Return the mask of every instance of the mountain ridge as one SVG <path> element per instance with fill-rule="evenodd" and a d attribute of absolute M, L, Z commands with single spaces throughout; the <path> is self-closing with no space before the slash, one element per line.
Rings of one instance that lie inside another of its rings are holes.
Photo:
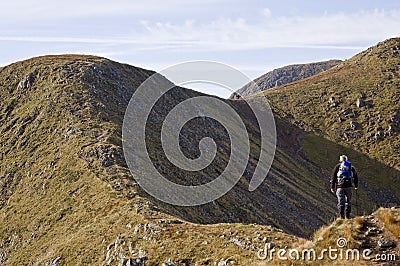
<path fill-rule="evenodd" d="M 333 67 L 336 66 L 343 61 L 333 59 L 331 60 L 311 63 L 301 64 L 295 64 L 282 67 L 273 70 L 257 78 L 251 83 L 244 86 L 232 94 L 229 98 L 233 99 L 250 95 L 260 91 L 262 91 L 282 85 L 304 79 L 314 75 L 316 75 Z"/>
<path fill-rule="evenodd" d="M 116 264 L 128 259 L 147 257 L 148 262 L 159 265 L 171 258 L 182 265 L 198 263 L 205 265 L 230 257 L 240 265 L 256 261 L 256 252 L 268 241 L 274 240 L 277 244 L 284 246 L 300 239 L 288 232 L 301 236 L 311 236 L 320 226 L 329 222 L 336 214 L 335 199 L 326 188 L 326 179 L 333 154 L 323 158 L 324 151 L 316 148 L 315 144 L 326 146 L 338 153 L 349 152 L 353 157 L 370 164 L 373 169 L 360 169 L 360 173 L 373 173 L 378 170 L 391 176 L 396 176 L 398 172 L 363 155 L 306 131 L 278 112 L 276 118 L 278 138 L 276 157 L 266 180 L 254 193 L 247 190 L 251 173 L 257 161 L 257 130 L 252 128 L 255 123 L 243 101 L 226 101 L 245 118 L 253 144 L 251 148 L 252 154 L 246 173 L 229 193 L 212 203 L 192 208 L 172 206 L 158 201 L 141 190 L 127 167 L 123 156 L 121 128 L 125 109 L 135 89 L 154 72 L 92 56 L 63 55 L 35 58 L 0 68 L 0 98 L 5 99 L 0 107 L 2 142 L 0 173 L 1 180 L 0 229 L 0 262 L 11 265 L 20 264 L 41 265 L 61 261 L 59 265 L 84 264 Z M 356 207 L 359 214 L 373 210 L 375 204 L 382 205 L 400 201 L 396 184 L 378 183 L 370 177 L 360 184 L 360 197 L 365 204 Z M 158 128 L 169 109 L 185 99 L 203 94 L 176 86 L 160 101 L 149 121 L 149 148 L 159 147 Z M 202 124 L 192 123 L 183 134 L 187 139 L 195 133 L 210 134 L 221 147 L 216 164 L 201 181 L 208 180 L 222 168 L 227 159 L 228 142 L 225 133 L 212 121 L 206 121 Z M 198 141 L 194 138 L 181 144 L 190 154 L 198 152 Z M 185 181 L 184 174 L 167 169 L 166 174 L 177 183 Z M 390 203 L 379 195 L 379 191 L 387 191 Z M 215 132 L 209 133 L 198 126 L 212 126 Z M 149 155 L 156 160 L 157 152 Z M 376 188 L 368 186 L 375 183 Z"/>
<path fill-rule="evenodd" d="M 400 113 L 399 101 L 400 97 L 399 84 L 399 52 L 400 38 L 393 38 L 380 43 L 364 51 L 345 61 L 338 66 L 316 76 L 311 77 L 275 88 L 263 92 L 272 104 L 275 112 L 308 131 L 312 131 L 336 142 L 340 142 L 345 145 L 361 151 L 375 159 L 399 170 L 399 154 L 394 151 L 400 147 L 398 140 Z"/>

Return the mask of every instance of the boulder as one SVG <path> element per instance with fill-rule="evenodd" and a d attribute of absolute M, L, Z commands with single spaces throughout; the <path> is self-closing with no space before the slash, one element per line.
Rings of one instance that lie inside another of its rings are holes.
<path fill-rule="evenodd" d="M 144 264 L 146 259 L 148 258 L 146 257 L 142 257 L 140 258 L 134 259 L 130 259 L 126 262 L 126 266 L 142 266 L 146 264 Z"/>
<path fill-rule="evenodd" d="M 162 264 L 162 266 L 176 266 L 176 263 L 169 259 L 168 261 Z"/>
<path fill-rule="evenodd" d="M 344 109 L 340 112 L 344 115 L 349 115 L 351 112 L 351 110 L 349 109 Z"/>
<path fill-rule="evenodd" d="M 382 132 L 380 131 L 379 131 L 375 133 L 375 139 L 378 141 L 383 140 L 384 136 Z"/>
<path fill-rule="evenodd" d="M 378 243 L 379 247 L 384 249 L 391 248 L 396 246 L 396 243 L 393 241 L 388 239 L 382 238 L 378 240 Z"/>
<path fill-rule="evenodd" d="M 26 89 L 32 86 L 33 82 L 34 82 L 34 78 L 33 74 L 31 74 L 27 75 L 22 81 L 20 81 L 17 87 L 17 90 L 21 90 Z"/>
<path fill-rule="evenodd" d="M 330 97 L 328 101 L 330 107 L 337 107 L 339 104 L 339 102 L 335 100 L 335 99 L 334 97 Z"/>
<path fill-rule="evenodd" d="M 57 266 L 59 261 L 61 260 L 61 257 L 57 257 L 53 259 L 48 263 L 47 262 L 46 266 Z"/>
<path fill-rule="evenodd" d="M 351 121 L 350 122 L 350 129 L 352 130 L 356 130 L 357 127 L 355 122 Z"/>
<path fill-rule="evenodd" d="M 364 99 L 360 98 L 358 98 L 356 102 L 357 107 L 360 108 L 364 106 L 365 106 L 365 102 Z"/>

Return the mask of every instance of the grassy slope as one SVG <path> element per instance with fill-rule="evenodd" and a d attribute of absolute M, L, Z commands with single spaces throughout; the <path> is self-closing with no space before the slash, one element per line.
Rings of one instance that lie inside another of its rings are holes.
<path fill-rule="evenodd" d="M 358 204 L 356 211 L 360 214 L 369 212 L 379 206 L 390 206 L 399 204 L 400 194 L 399 148 L 400 143 L 398 123 L 391 118 L 399 119 L 400 82 L 399 75 L 400 58 L 399 54 L 400 44 L 400 39 L 390 39 L 357 55 L 334 68 L 313 77 L 264 92 L 274 110 L 283 120 L 295 125 L 307 132 L 301 140 L 301 149 L 305 157 L 313 164 L 320 167 L 327 176 L 337 161 L 340 154 L 348 154 L 361 177 Z M 358 108 L 355 103 L 360 97 L 372 106 Z M 383 140 L 375 140 L 375 132 L 382 132 Z M 330 106 L 329 100 L 332 96 L 339 106 Z M 345 130 L 350 126 L 351 120 L 356 126 L 355 130 Z M 350 110 L 348 115 L 342 114 L 345 109 Z M 388 133 L 388 126 L 392 126 L 392 133 Z"/>
<path fill-rule="evenodd" d="M 161 219 L 166 221 L 177 219 L 153 210 L 155 206 L 146 199 L 139 196 L 136 184 L 120 159 L 120 128 L 124 109 L 130 97 L 129 90 L 134 89 L 150 72 L 114 63 L 100 58 L 81 56 L 58 56 L 37 58 L 1 68 L 1 98 L 5 99 L 1 107 L 2 150 L 1 155 L 1 189 L 0 242 L 1 264 L 7 259 L 7 265 L 27 264 L 42 265 L 60 256 L 62 265 L 99 264 L 106 259 L 107 246 L 119 239 L 125 239 L 124 251 L 117 250 L 110 256 L 138 257 L 139 250 L 146 250 L 150 265 L 158 265 L 169 258 L 212 263 L 229 256 L 239 264 L 256 259 L 254 251 L 262 247 L 263 243 L 256 235 L 279 237 L 283 243 L 289 243 L 294 238 L 268 226 L 240 225 L 235 224 L 204 226 L 188 224 L 160 223 Z M 160 235 L 139 230 L 138 234 L 133 234 L 135 226 L 149 224 L 162 231 Z M 134 254 L 129 254 L 126 249 L 128 241 L 138 251 Z M 196 211 L 188 215 L 178 210 L 179 217 L 198 217 Z M 221 213 L 226 204 L 216 209 Z M 236 218 L 241 214 L 237 212 L 231 215 Z M 242 246 L 233 243 L 236 238 Z M 182 236 L 177 231 L 185 232 Z"/>
<path fill-rule="evenodd" d="M 1 163 L 2 185 L 2 203 L 6 205 L 2 208 L 1 223 L 2 249 L 7 253 L 16 250 L 9 260 L 9 265 L 26 264 L 30 261 L 40 262 L 59 254 L 69 254 L 69 260 L 75 258 L 82 263 L 91 260 L 95 261 L 100 252 L 95 247 L 101 242 L 103 231 L 112 230 L 112 223 L 116 222 L 129 212 L 126 200 L 111 191 L 108 185 L 102 182 L 89 170 L 86 162 L 76 157 L 80 147 L 90 141 L 96 124 L 88 119 L 84 121 L 80 117 L 89 117 L 90 110 L 85 105 L 88 95 L 71 79 L 65 78 L 69 73 L 58 69 L 68 69 L 68 65 L 72 65 L 72 71 L 76 70 L 74 63 L 85 69 L 99 60 L 90 57 L 84 58 L 68 56 L 64 58 L 60 56 L 57 61 L 52 58 L 43 58 L 17 63 L 17 67 L 7 67 L 2 70 L 3 77 L 14 77 L 11 82 L 2 81 L 2 99 L 7 99 L 2 106 L 2 158 Z M 23 88 L 18 86 L 18 81 L 26 78 L 30 73 L 32 77 L 32 84 Z M 108 218 L 108 222 L 100 218 L 103 212 Z M 86 255 L 79 259 L 79 253 L 86 251 Z M 87 251 L 92 249 L 93 253 L 89 255 Z"/>
<path fill-rule="evenodd" d="M 106 260 L 107 246 L 117 241 L 123 249 L 111 252 L 111 256 L 138 257 L 139 250 L 146 250 L 150 265 L 158 265 L 170 258 L 183 264 L 185 260 L 206 265 L 230 256 L 239 266 L 257 263 L 256 252 L 267 240 L 283 246 L 297 241 L 297 237 L 290 236 L 268 226 L 233 224 L 197 225 L 189 223 L 167 223 L 177 219 L 163 213 L 167 212 L 186 220 L 203 223 L 218 222 L 253 222 L 278 226 L 296 234 L 309 235 L 322 224 L 327 222 L 335 210 L 335 204 L 325 187 L 326 176 L 315 163 L 309 160 L 300 142 L 305 133 L 283 120 L 278 120 L 278 151 L 272 170 L 263 185 L 253 193 L 247 192 L 248 182 L 245 176 L 232 191 L 217 201 L 197 208 L 177 208 L 157 202 L 140 191 L 125 165 L 121 151 L 121 130 L 122 116 L 131 93 L 151 72 L 89 56 L 59 56 L 37 58 L 12 65 L 0 69 L 1 98 L 6 100 L 1 105 L 1 119 L 2 143 L 0 173 L 1 182 L 0 239 L 0 254 L 7 254 L 7 265 L 34 263 L 39 265 L 61 256 L 61 264 L 99 264 Z M 136 249 L 136 254 L 128 254 L 127 247 L 129 243 Z M 190 90 L 175 96 L 194 95 Z M 140 224 L 142 228 L 135 235 L 134 228 Z M 24 86 L 19 87 L 18 82 L 28 80 Z M 145 224 L 153 230 L 142 230 Z"/>
<path fill-rule="evenodd" d="M 325 72 L 307 79 L 269 90 L 264 92 L 272 104 L 274 111 L 284 118 L 308 131 L 312 131 L 328 139 L 361 152 L 382 163 L 400 170 L 400 142 L 399 133 L 400 109 L 400 52 L 400 38 L 387 40 L 359 54 L 337 66 Z M 361 97 L 370 107 L 365 106 L 360 108 L 356 107 L 356 102 Z M 329 101 L 332 96 L 339 106 L 331 107 Z M 374 137 L 379 131 L 383 139 L 379 141 Z M 356 125 L 355 130 L 349 129 L 351 121 Z M 393 128 L 389 134 L 389 126 Z M 348 115 L 343 111 L 347 109 Z"/>

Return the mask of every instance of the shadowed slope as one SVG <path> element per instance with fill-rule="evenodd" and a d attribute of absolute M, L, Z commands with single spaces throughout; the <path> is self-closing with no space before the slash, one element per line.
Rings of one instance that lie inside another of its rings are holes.
<path fill-rule="evenodd" d="M 109 250 L 118 250 L 117 245 L 128 249 L 129 242 L 137 253 L 123 256 L 132 258 L 145 251 L 150 262 L 159 264 L 171 257 L 192 262 L 201 260 L 214 262 L 233 253 L 240 266 L 255 260 L 255 252 L 264 245 L 258 238 L 265 235 L 279 237 L 282 245 L 296 239 L 268 226 L 234 224 L 235 222 L 272 225 L 297 235 L 306 236 L 331 219 L 335 212 L 335 203 L 325 186 L 327 162 L 315 160 L 313 152 L 320 154 L 324 152 L 317 149 L 307 149 L 315 141 L 314 137 L 277 116 L 278 147 L 271 171 L 262 185 L 254 192 L 248 192 L 249 181 L 259 155 L 259 135 L 254 117 L 242 101 L 227 101 L 242 117 L 248 129 L 252 143 L 250 160 L 244 175 L 235 187 L 223 197 L 211 203 L 191 208 L 171 206 L 150 197 L 139 188 L 126 165 L 121 147 L 121 128 L 125 109 L 133 92 L 153 72 L 91 56 L 64 55 L 40 57 L 13 64 L 0 69 L 1 125 L 1 148 L 0 247 L 1 261 L 10 265 L 23 264 L 44 264 L 59 258 L 66 265 L 100 263 L 114 258 L 114 264 L 123 252 Z M 159 156 L 159 128 L 168 110 L 184 99 L 203 94 L 187 89 L 176 87 L 163 97 L 155 107 L 147 124 L 149 152 L 155 163 L 171 181 L 202 183 L 215 178 L 223 169 L 229 157 L 229 139 L 222 127 L 212 120 L 194 121 L 182 130 L 181 145 L 188 156 L 195 156 L 198 151 L 198 138 L 211 136 L 219 146 L 217 157 L 212 166 L 203 172 L 189 176 L 175 168 L 165 167 L 170 165 L 163 156 Z M 363 209 L 369 210 L 376 204 L 381 204 L 381 198 L 365 189 Z M 398 196 L 389 183 L 381 183 L 377 189 L 388 190 L 398 202 Z M 234 223 L 222 225 L 196 225 L 178 220 L 172 216 L 194 223 Z M 384 169 L 380 164 L 365 158 L 376 169 Z M 318 138 L 318 145 L 329 145 L 326 140 Z M 210 244 L 200 245 L 205 241 Z"/>

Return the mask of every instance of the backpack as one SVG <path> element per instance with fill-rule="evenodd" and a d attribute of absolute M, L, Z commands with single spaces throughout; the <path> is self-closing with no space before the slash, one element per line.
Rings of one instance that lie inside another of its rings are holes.
<path fill-rule="evenodd" d="M 337 177 L 342 178 L 347 178 L 351 179 L 352 177 L 352 169 L 351 162 L 345 160 L 340 164 L 339 169 L 337 175 Z"/>

